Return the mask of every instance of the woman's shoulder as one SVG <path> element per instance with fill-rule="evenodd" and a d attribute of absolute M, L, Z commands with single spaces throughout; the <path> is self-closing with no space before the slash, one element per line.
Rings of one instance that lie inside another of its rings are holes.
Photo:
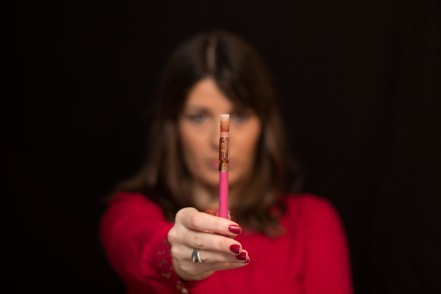
<path fill-rule="evenodd" d="M 132 192 L 118 191 L 113 195 L 111 199 L 111 203 L 118 202 L 127 202 L 125 201 L 132 202 L 151 202 L 145 195 L 139 192 Z"/>
<path fill-rule="evenodd" d="M 108 210 L 123 210 L 130 213 L 140 212 L 144 212 L 148 210 L 150 214 L 155 214 L 162 215 L 162 211 L 160 207 L 155 203 L 143 194 L 138 192 L 127 192 L 121 191 L 114 194 L 109 202 L 108 206 Z"/>
<path fill-rule="evenodd" d="M 317 208 L 329 206 L 333 206 L 332 205 L 329 200 L 322 196 L 310 193 L 300 193 L 298 194 L 288 194 L 284 195 L 284 199 L 286 199 L 286 202 L 288 206 L 299 206 L 299 205 L 306 208 Z"/>
<path fill-rule="evenodd" d="M 318 195 L 310 193 L 303 193 L 301 194 L 293 194 L 285 195 L 286 203 L 286 213 L 289 218 L 293 217 L 297 219 L 302 219 L 307 221 L 319 218 L 338 218 L 338 214 L 336 209 L 330 200 Z"/>

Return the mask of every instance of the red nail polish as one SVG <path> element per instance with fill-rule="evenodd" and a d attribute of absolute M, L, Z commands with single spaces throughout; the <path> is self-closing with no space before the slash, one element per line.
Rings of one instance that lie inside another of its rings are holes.
<path fill-rule="evenodd" d="M 231 252 L 235 253 L 236 254 L 240 254 L 241 248 L 241 246 L 237 244 L 232 244 L 229 248 Z"/>
<path fill-rule="evenodd" d="M 238 255 L 236 257 L 237 259 L 242 260 L 247 260 L 247 253 L 243 251 Z"/>
<path fill-rule="evenodd" d="M 237 225 L 230 225 L 228 228 L 229 231 L 235 234 L 240 234 L 242 231 L 241 227 Z"/>

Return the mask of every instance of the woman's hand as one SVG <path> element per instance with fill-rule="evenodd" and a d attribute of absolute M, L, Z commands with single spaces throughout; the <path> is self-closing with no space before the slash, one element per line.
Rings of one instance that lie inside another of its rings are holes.
<path fill-rule="evenodd" d="M 173 265 L 177 274 L 184 280 L 199 280 L 204 279 L 211 275 L 214 271 L 220 270 L 233 269 L 245 266 L 250 261 L 247 251 L 242 248 L 241 244 L 233 239 L 241 232 L 240 226 L 236 223 L 230 220 L 211 215 L 207 213 L 200 212 L 194 208 L 182 208 L 176 215 L 175 224 L 168 234 L 168 239 L 172 247 Z M 199 263 L 193 262 L 191 257 L 194 249 L 199 249 L 200 257 L 203 262 Z"/>

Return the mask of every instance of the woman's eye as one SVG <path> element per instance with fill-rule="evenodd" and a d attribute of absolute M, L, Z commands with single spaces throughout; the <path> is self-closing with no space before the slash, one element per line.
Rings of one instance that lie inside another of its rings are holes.
<path fill-rule="evenodd" d="M 187 117 L 188 120 L 194 123 L 201 123 L 206 119 L 206 115 L 202 114 L 188 114 Z"/>
<path fill-rule="evenodd" d="M 231 120 L 237 123 L 240 123 L 244 121 L 248 118 L 248 114 L 247 113 L 243 111 L 244 112 L 240 111 L 242 112 L 235 112 L 231 114 Z"/>

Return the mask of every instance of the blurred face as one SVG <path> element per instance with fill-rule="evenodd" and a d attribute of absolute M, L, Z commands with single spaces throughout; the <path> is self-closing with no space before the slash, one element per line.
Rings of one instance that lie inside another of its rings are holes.
<path fill-rule="evenodd" d="M 183 155 L 186 165 L 198 184 L 214 188 L 218 187 L 219 176 L 218 167 L 218 150 L 220 127 L 220 114 L 230 114 L 230 168 L 229 183 L 231 188 L 244 183 L 252 173 L 257 146 L 261 131 L 261 122 L 255 113 L 249 109 L 239 109 L 221 92 L 212 79 L 206 78 L 196 83 L 189 93 L 178 123 L 179 132 L 183 150 Z"/>

